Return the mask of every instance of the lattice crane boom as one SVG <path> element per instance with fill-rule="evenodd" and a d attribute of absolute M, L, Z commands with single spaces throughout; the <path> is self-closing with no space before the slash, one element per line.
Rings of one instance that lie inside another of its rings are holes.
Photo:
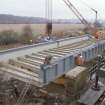
<path fill-rule="evenodd" d="M 78 18 L 81 22 L 82 23 L 87 27 L 84 29 L 85 32 L 90 34 L 94 36 L 96 37 L 94 38 L 99 38 L 100 36 L 100 34 L 98 30 L 97 29 L 97 23 L 98 11 L 94 9 L 89 7 L 94 13 L 95 11 L 96 16 L 95 19 L 95 23 L 94 24 L 90 24 L 83 16 L 78 10 L 71 2 L 70 0 L 62 0 L 69 8 Z M 98 34 L 97 35 L 97 33 L 98 33 Z"/>
<path fill-rule="evenodd" d="M 81 22 L 82 23 L 86 25 L 90 25 L 89 24 L 87 21 L 77 9 L 70 1 L 71 0 L 63 0 L 63 2 L 70 8 L 68 9 L 72 9 L 71 10 L 78 18 Z"/>

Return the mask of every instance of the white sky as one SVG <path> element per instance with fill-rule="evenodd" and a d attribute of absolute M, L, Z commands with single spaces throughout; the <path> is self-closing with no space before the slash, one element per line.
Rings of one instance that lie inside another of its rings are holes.
<path fill-rule="evenodd" d="M 45 0 L 0 0 L 0 14 L 10 14 L 22 16 L 26 16 L 41 17 L 45 17 Z M 105 0 L 71 0 L 71 1 L 84 17 L 90 19 L 94 19 L 95 17 L 95 13 L 93 12 L 87 7 L 82 3 L 84 2 L 97 10 L 98 10 L 100 20 L 101 19 L 105 19 Z M 59 19 L 63 19 L 66 18 L 68 19 L 72 18 L 76 18 L 75 16 L 62 1 L 63 0 L 53 0 L 53 18 Z"/>

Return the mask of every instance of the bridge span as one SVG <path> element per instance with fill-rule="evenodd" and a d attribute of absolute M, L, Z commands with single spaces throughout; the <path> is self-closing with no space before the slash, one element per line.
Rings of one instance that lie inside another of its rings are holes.
<path fill-rule="evenodd" d="M 7 50 L 0 51 L 0 61 L 7 61 L 8 59 L 15 58 L 21 56 L 23 56 L 27 54 L 35 53 L 45 50 L 58 47 L 63 46 L 69 44 L 70 44 L 81 41 L 82 40 L 87 40 L 88 38 L 88 37 L 84 35 L 85 36 L 74 37 L 62 39 L 50 42 L 41 43 L 37 44 L 29 45 L 21 47 L 9 49 Z"/>
<path fill-rule="evenodd" d="M 97 55 L 105 50 L 105 39 L 97 41 L 95 39 L 87 37 L 88 36 L 81 36 L 83 37 L 79 37 L 76 39 L 74 38 L 70 39 L 60 40 L 56 42 L 47 43 L 38 45 L 34 45 L 22 48 L 16 49 L 8 50 L 4 52 L 0 52 L 0 62 L 1 60 L 0 67 L 0 71 L 5 74 L 12 78 L 14 78 L 24 82 L 29 83 L 36 86 L 41 87 L 42 87 L 47 84 L 64 74 L 76 66 L 75 61 L 75 56 L 79 55 L 77 54 L 82 54 L 82 55 L 86 62 L 96 57 Z M 51 64 L 47 65 L 43 64 L 44 60 L 47 55 L 51 55 L 52 56 L 52 60 Z"/>

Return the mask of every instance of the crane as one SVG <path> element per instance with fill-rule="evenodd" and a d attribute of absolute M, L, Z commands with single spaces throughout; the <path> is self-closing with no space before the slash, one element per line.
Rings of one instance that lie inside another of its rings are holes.
<path fill-rule="evenodd" d="M 63 0 L 63 1 L 68 7 L 78 18 L 81 22 L 82 23 L 86 26 L 85 31 L 87 33 L 93 34 L 95 37 L 96 38 L 98 38 L 96 33 L 97 31 L 96 29 L 97 25 L 96 27 L 97 21 L 98 11 L 96 11 L 96 10 L 92 8 L 90 9 L 96 13 L 95 24 L 93 25 L 90 24 L 82 15 L 78 10 L 70 1 L 71 0 Z"/>
<path fill-rule="evenodd" d="M 103 33 L 105 32 L 100 29 L 97 29 L 100 27 L 101 28 L 102 26 L 103 25 L 98 22 L 98 11 L 92 8 L 90 9 L 95 13 L 95 17 L 94 28 L 94 32 L 96 33 L 94 33 L 97 39 L 98 38 L 103 38 L 105 33 Z"/>
<path fill-rule="evenodd" d="M 73 10 L 72 11 L 78 18 L 81 22 L 82 23 L 86 25 L 88 25 L 88 22 L 87 21 L 81 14 L 75 7 L 69 0 L 63 0 L 63 1 L 69 8 L 69 9 Z"/>
<path fill-rule="evenodd" d="M 88 6 L 94 13 L 95 11 L 96 16 L 95 14 L 95 20 L 94 24 L 90 24 L 83 16 L 78 10 L 71 2 L 70 0 L 62 0 L 68 7 L 77 17 L 81 22 L 81 23 L 85 25 L 84 31 L 85 33 L 93 35 L 95 38 L 98 38 L 103 35 L 101 35 L 102 33 L 98 30 L 97 29 L 98 24 L 99 26 L 97 19 L 98 15 L 98 11 L 93 8 L 92 8 Z M 49 39 L 51 39 L 52 29 L 52 0 L 46 0 L 46 16 L 47 20 L 46 27 L 46 34 L 47 34 Z"/>
<path fill-rule="evenodd" d="M 46 33 L 48 36 L 49 41 L 51 39 L 52 29 L 52 0 L 46 0 L 46 16 L 47 20 L 46 27 Z"/>
<path fill-rule="evenodd" d="M 95 18 L 95 23 L 97 23 L 98 13 L 98 11 L 93 8 L 90 9 L 94 12 L 95 12 L 96 17 Z"/>

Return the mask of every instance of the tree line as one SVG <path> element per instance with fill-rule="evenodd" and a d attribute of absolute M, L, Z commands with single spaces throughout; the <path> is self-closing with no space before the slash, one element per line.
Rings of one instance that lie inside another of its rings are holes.
<path fill-rule="evenodd" d="M 21 34 L 18 32 L 13 31 L 15 30 L 5 30 L 0 32 L 0 45 L 6 45 L 20 43 L 25 44 L 29 44 L 33 43 L 34 39 L 33 31 L 32 30 L 30 26 L 28 25 L 24 27 L 21 33 Z"/>

